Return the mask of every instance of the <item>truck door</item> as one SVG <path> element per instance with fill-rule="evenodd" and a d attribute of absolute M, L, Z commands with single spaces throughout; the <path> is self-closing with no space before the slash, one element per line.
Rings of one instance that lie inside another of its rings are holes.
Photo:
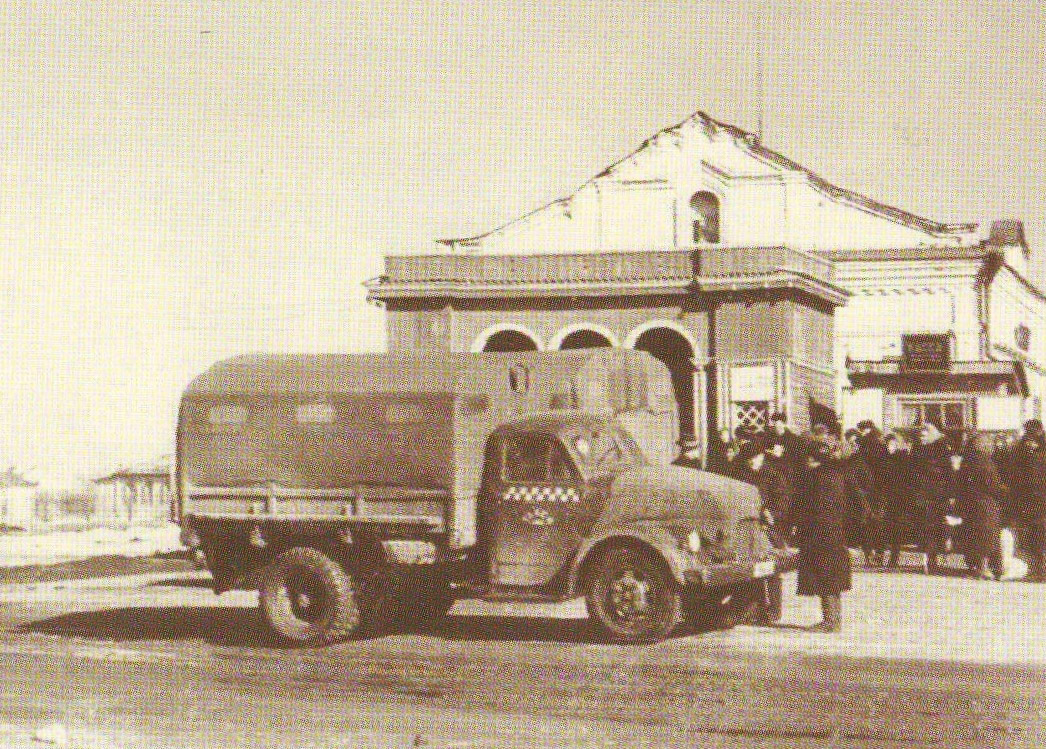
<path fill-rule="evenodd" d="M 561 443 L 554 436 L 537 433 L 522 433 L 506 437 L 500 449 L 501 467 L 496 493 L 495 528 L 491 578 L 494 585 L 537 587 L 549 582 L 579 547 L 582 529 L 590 512 L 586 507 L 584 487 L 577 469 Z"/>

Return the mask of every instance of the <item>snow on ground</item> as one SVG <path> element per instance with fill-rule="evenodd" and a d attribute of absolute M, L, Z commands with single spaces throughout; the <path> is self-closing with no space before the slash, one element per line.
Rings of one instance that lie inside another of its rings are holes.
<path fill-rule="evenodd" d="M 126 528 L 99 528 L 80 530 L 55 531 L 44 533 L 16 533 L 0 535 L 0 567 L 13 567 L 31 565 L 42 565 L 76 561 L 104 555 L 117 555 L 131 557 L 140 557 L 183 549 L 179 539 L 179 526 L 167 523 L 160 526 Z"/>

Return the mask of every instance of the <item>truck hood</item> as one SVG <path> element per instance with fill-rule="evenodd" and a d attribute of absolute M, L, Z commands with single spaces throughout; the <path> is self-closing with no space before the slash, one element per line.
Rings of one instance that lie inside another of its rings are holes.
<path fill-rule="evenodd" d="M 739 520 L 759 517 L 760 503 L 757 489 L 752 485 L 712 473 L 676 466 L 648 466 L 628 469 L 615 477 L 610 486 L 604 518 L 606 522 L 615 524 L 656 520 L 691 529 L 698 529 L 703 537 L 710 540 L 718 540 L 731 535 Z"/>

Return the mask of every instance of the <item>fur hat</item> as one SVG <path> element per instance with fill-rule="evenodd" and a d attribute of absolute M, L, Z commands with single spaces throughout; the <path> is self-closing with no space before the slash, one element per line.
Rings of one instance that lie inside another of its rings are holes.
<path fill-rule="evenodd" d="M 821 463 L 834 457 L 834 453 L 833 447 L 828 441 L 821 439 L 812 439 L 806 449 L 806 457 Z"/>

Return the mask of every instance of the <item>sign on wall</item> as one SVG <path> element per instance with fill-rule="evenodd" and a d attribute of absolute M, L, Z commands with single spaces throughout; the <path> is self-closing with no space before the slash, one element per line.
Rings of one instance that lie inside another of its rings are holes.
<path fill-rule="evenodd" d="M 730 368 L 730 392 L 732 401 L 775 401 L 775 371 L 773 365 L 762 365 L 760 366 L 738 366 Z"/>
<path fill-rule="evenodd" d="M 950 334 L 906 334 L 902 336 L 902 351 L 901 364 L 902 368 L 912 370 L 947 370 L 950 365 L 950 351 L 951 347 Z"/>

